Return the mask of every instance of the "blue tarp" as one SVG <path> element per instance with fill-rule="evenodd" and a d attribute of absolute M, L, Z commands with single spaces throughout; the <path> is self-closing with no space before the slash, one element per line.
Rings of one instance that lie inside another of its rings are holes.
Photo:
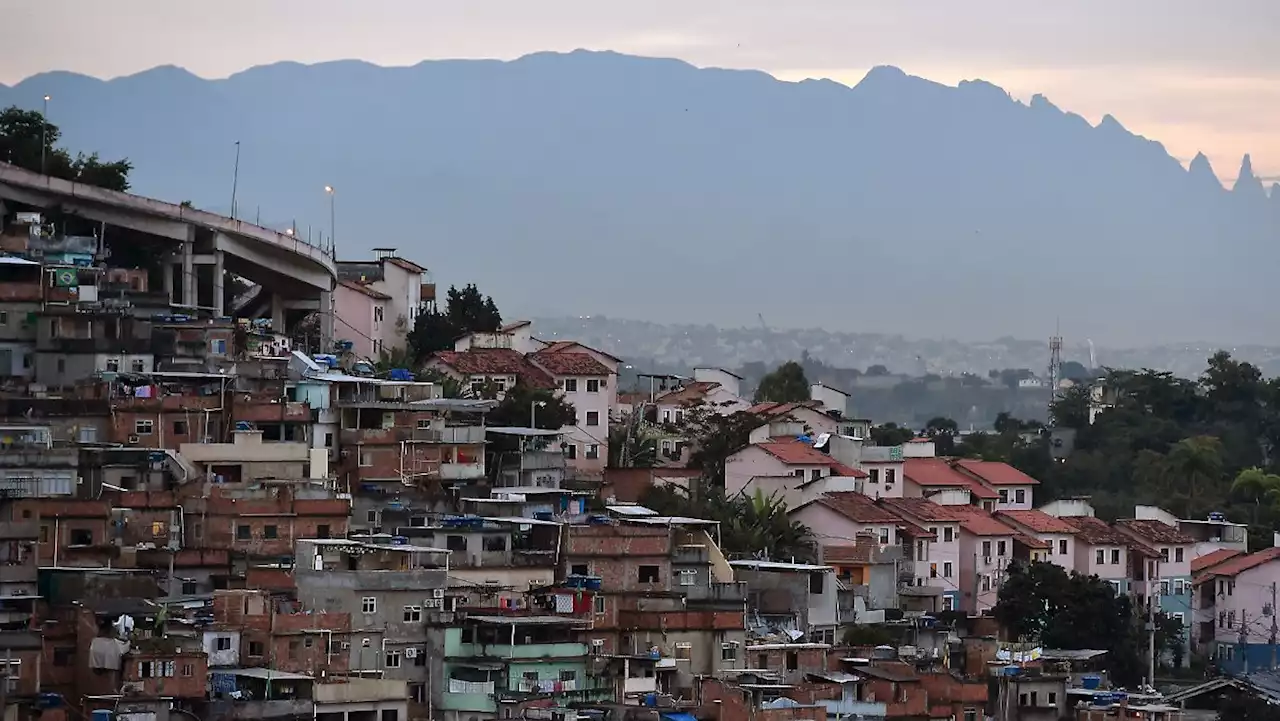
<path fill-rule="evenodd" d="M 696 717 L 691 714 L 684 712 L 664 712 L 660 714 L 663 721 L 697 721 Z"/>

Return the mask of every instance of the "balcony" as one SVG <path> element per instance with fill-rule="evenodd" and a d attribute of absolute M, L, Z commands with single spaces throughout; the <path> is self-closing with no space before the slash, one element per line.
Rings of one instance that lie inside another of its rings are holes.
<path fill-rule="evenodd" d="M 709 551 L 705 547 L 699 546 L 681 546 L 676 549 L 672 556 L 672 565 L 704 565 L 709 563 Z"/>
<path fill-rule="evenodd" d="M 440 466 L 440 478 L 443 480 L 475 480 L 485 478 L 485 465 L 482 461 L 475 463 L 442 463 Z"/>
<path fill-rule="evenodd" d="M 149 338 L 64 337 L 63 337 L 51 337 L 38 340 L 37 351 L 80 354 L 125 354 L 144 355 L 151 354 L 153 346 Z"/>
<path fill-rule="evenodd" d="M 37 567 L 34 562 L 28 565 L 0 565 L 0 583 L 33 583 L 37 581 L 38 572 Z"/>
<path fill-rule="evenodd" d="M 415 428 L 403 427 L 381 428 L 349 428 L 341 430 L 341 443 L 346 444 L 368 444 L 375 445 L 408 442 L 454 444 L 483 444 L 485 439 L 485 429 L 481 426 L 452 426 L 441 428 Z"/>
<path fill-rule="evenodd" d="M 510 659 L 574 658 L 588 655 L 586 644 L 565 642 L 563 643 L 540 643 L 511 645 L 460 643 L 454 653 L 450 648 L 446 653 L 463 658 L 494 657 Z"/>
<path fill-rule="evenodd" d="M 39 536 L 38 530 L 40 526 L 35 520 L 15 521 L 0 521 L 0 540 L 36 540 Z"/>
<path fill-rule="evenodd" d="M 31 283 L 8 282 L 0 284 L 0 301 L 17 302 L 39 302 L 43 296 L 43 288 L 39 282 Z"/>
<path fill-rule="evenodd" d="M 308 422 L 312 419 L 309 405 L 301 402 L 252 402 L 247 404 L 243 403 L 236 405 L 233 412 L 233 420 L 261 423 Z"/>
<path fill-rule="evenodd" d="M 725 583 L 714 582 L 709 585 L 677 586 L 678 589 L 684 591 L 688 602 L 739 604 L 745 604 L 747 599 L 747 584 L 743 582 Z"/>
<path fill-rule="evenodd" d="M 493 696 L 495 685 L 493 681 L 479 682 L 449 678 L 448 692 L 452 694 L 477 694 L 487 696 Z"/>
<path fill-rule="evenodd" d="M 624 694 L 641 693 L 653 693 L 657 691 L 657 681 L 656 677 L 634 677 L 625 679 L 623 688 Z"/>
<path fill-rule="evenodd" d="M 521 454 L 521 469 L 527 471 L 562 469 L 566 467 L 566 460 L 563 452 L 557 451 L 529 451 Z"/>

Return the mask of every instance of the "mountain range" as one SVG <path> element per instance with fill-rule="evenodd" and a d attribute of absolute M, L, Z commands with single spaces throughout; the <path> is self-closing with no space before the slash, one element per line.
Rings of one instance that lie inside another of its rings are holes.
<path fill-rule="evenodd" d="M 824 328 L 950 338 L 1047 337 L 1057 326 L 1067 334 L 1122 346 L 1190 339 L 1225 345 L 1272 341 L 1280 327 L 1267 290 L 1280 257 L 1280 187 L 1263 188 L 1246 155 L 1234 187 L 1225 189 L 1202 154 L 1185 168 L 1158 143 L 1131 133 L 1109 115 L 1095 126 L 1038 95 L 1025 104 L 985 81 L 946 86 L 880 66 L 852 88 L 828 81 L 782 82 L 762 72 L 696 68 L 682 61 L 578 51 L 530 55 L 513 61 L 428 61 L 409 67 L 380 67 L 357 61 L 262 66 L 214 81 L 168 66 L 108 81 L 58 71 L 0 87 L 0 104 L 38 108 L 45 93 L 68 148 L 132 159 L 134 192 L 215 210 L 229 209 L 234 181 L 240 218 L 296 219 L 301 232 L 329 235 L 330 205 L 323 186 L 333 185 L 339 258 L 356 257 L 386 246 L 431 268 L 439 285 L 476 283 L 511 317 L 601 314 L 682 323 Z"/>

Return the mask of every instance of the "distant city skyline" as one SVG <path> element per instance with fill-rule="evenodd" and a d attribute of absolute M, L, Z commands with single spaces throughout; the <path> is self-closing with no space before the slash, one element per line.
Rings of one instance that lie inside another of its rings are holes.
<path fill-rule="evenodd" d="M 512 58 L 541 50 L 606 49 L 641 55 L 676 57 L 696 65 L 761 70 L 786 81 L 821 77 L 854 86 L 872 66 L 888 64 L 948 85 L 976 77 L 997 84 L 1024 102 L 1037 93 L 1095 123 L 1110 113 L 1130 130 L 1160 142 L 1185 165 L 1198 152 L 1205 152 L 1223 183 L 1233 184 L 1245 152 L 1267 185 L 1280 180 L 1280 137 L 1271 120 L 1280 116 L 1280 58 L 1271 35 L 1280 24 L 1280 3 L 1252 0 L 1212 5 L 1185 0 L 1135 0 L 1121 4 L 1092 0 L 1034 7 L 1008 0 L 984 0 L 962 4 L 858 3 L 845 0 L 710 0 L 703 2 L 596 3 L 589 0 L 475 0 L 462 4 L 390 0 L 358 6 L 338 0 L 232 0 L 178 3 L 162 0 L 88 4 L 71 0 L 14 0 L 5 7 L 10 33 L 0 64 L 0 83 L 13 84 L 44 71 L 63 70 L 104 78 L 128 75 L 159 65 L 177 65 L 205 78 L 225 77 L 252 66 L 285 61 L 312 63 L 353 57 L 381 65 L 409 65 L 432 58 Z"/>

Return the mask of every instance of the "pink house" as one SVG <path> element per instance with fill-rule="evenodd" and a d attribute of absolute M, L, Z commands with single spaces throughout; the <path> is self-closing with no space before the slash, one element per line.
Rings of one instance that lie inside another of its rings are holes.
<path fill-rule="evenodd" d="M 941 588 L 941 610 L 956 610 L 960 608 L 963 597 L 961 582 L 961 524 L 966 515 L 947 506 L 939 505 L 925 498 L 890 498 L 879 499 L 878 504 L 917 526 L 925 528 L 934 538 L 930 545 L 927 559 L 917 559 L 915 569 L 916 577 L 923 580 L 923 585 Z"/>
<path fill-rule="evenodd" d="M 1037 559 L 1033 553 L 1033 560 L 1042 560 L 1053 563 L 1069 572 L 1077 570 L 1075 528 L 1061 519 L 1038 510 L 1012 510 L 1000 511 L 995 514 L 996 518 L 1010 526 L 1038 539 L 1047 545 L 1042 557 Z"/>
<path fill-rule="evenodd" d="M 993 511 L 1000 495 L 976 480 L 968 474 L 959 472 L 947 458 L 907 458 L 903 463 L 904 485 L 904 495 L 928 497 L 938 493 L 953 491 L 963 491 L 970 499 L 970 503 Z"/>
<path fill-rule="evenodd" d="M 1233 674 L 1272 667 L 1271 629 L 1276 609 L 1276 590 L 1280 585 L 1280 547 L 1274 547 L 1251 554 L 1238 554 L 1198 572 L 1193 581 L 1195 594 L 1196 639 L 1202 652 L 1212 654 L 1218 667 L 1224 672 Z"/>
<path fill-rule="evenodd" d="M 345 280 L 338 283 L 334 291 L 334 334 L 336 339 L 352 342 L 352 352 L 357 358 L 377 360 L 383 347 L 387 309 L 392 297 L 367 285 Z"/>
<path fill-rule="evenodd" d="M 1035 486 L 1040 485 L 1038 481 L 1006 463 L 964 459 L 955 462 L 954 468 L 960 472 L 968 475 L 997 493 L 998 497 L 995 510 L 1028 510 L 1034 508 L 1033 493 Z"/>
<path fill-rule="evenodd" d="M 745 446 L 728 457 L 725 468 L 725 493 L 731 496 L 741 492 L 750 495 L 758 488 L 768 495 L 779 494 L 790 507 L 795 508 L 823 493 L 857 490 L 866 473 L 843 464 L 808 444 L 797 440 L 777 440 Z"/>
<path fill-rule="evenodd" d="M 339 261 L 336 265 L 340 282 L 365 287 L 384 296 L 377 327 L 371 335 L 374 349 L 372 357 L 376 358 L 379 351 L 405 347 L 408 332 L 412 330 L 421 308 L 434 304 L 435 285 L 428 277 L 427 269 L 396 255 L 396 248 L 374 248 L 375 259 L 371 261 Z M 335 322 L 335 332 L 341 339 L 340 322 Z M 339 304 L 339 299 L 335 297 L 335 305 Z"/>
<path fill-rule="evenodd" d="M 986 510 L 973 506 L 948 506 L 950 510 L 960 516 L 960 590 L 963 598 L 968 599 L 965 609 L 978 614 L 995 606 L 1009 564 L 1015 560 L 1030 561 L 1033 553 L 1046 553 L 1047 544 L 999 521 Z"/>
<path fill-rule="evenodd" d="M 1060 519 L 1075 528 L 1077 541 L 1076 570 L 1087 575 L 1094 575 L 1111 583 L 1118 593 L 1129 593 L 1145 596 L 1149 579 L 1158 578 L 1159 552 L 1150 546 L 1134 537 L 1114 529 L 1104 521 L 1092 516 L 1061 517 Z"/>

